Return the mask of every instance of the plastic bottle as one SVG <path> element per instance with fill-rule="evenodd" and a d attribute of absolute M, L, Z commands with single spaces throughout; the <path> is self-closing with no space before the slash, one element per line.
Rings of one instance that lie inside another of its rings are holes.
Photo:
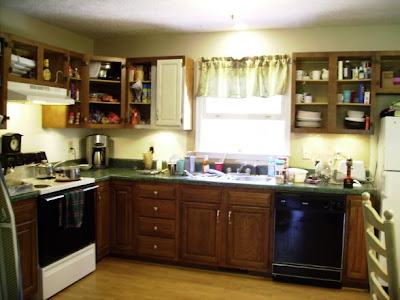
<path fill-rule="evenodd" d="M 209 169 L 209 162 L 208 155 L 205 155 L 204 158 L 202 166 L 202 173 L 207 173 Z"/>
<path fill-rule="evenodd" d="M 275 166 L 274 161 L 272 157 L 269 158 L 268 167 L 268 176 L 274 176 L 275 174 Z"/>
<path fill-rule="evenodd" d="M 43 78 L 46 81 L 50 81 L 51 79 L 51 72 L 49 68 L 49 59 L 44 59 L 44 63 Z"/>

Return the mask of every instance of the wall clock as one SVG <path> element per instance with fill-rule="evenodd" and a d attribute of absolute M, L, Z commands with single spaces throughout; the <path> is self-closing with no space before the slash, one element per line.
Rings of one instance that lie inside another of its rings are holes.
<path fill-rule="evenodd" d="M 2 136 L 2 152 L 3 154 L 8 153 L 17 153 L 21 152 L 21 139 L 22 135 L 18 133 L 7 133 Z"/>

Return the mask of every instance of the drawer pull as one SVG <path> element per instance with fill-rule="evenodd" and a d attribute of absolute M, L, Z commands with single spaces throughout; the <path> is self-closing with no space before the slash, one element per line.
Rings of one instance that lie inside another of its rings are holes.
<path fill-rule="evenodd" d="M 217 223 L 219 223 L 220 211 L 221 210 L 217 210 L 216 215 L 216 219 Z"/>
<path fill-rule="evenodd" d="M 154 212 L 155 211 L 158 211 L 158 207 L 154 206 L 156 207 L 153 207 Z"/>
<path fill-rule="evenodd" d="M 228 216 L 228 224 L 232 224 L 231 221 L 231 217 L 232 211 L 229 211 Z"/>
<path fill-rule="evenodd" d="M 155 250 L 159 247 L 157 245 L 153 245 L 153 249 Z"/>
<path fill-rule="evenodd" d="M 158 193 L 158 191 L 153 191 L 154 195 L 157 195 Z"/>
<path fill-rule="evenodd" d="M 157 228 L 159 227 L 155 226 L 153 227 L 154 231 L 157 231 L 159 229 Z"/>

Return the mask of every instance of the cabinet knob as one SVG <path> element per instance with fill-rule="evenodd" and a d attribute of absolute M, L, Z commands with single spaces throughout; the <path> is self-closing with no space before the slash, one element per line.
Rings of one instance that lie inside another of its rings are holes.
<path fill-rule="evenodd" d="M 154 206 L 156 207 L 153 207 L 154 212 L 155 211 L 158 211 L 158 207 Z"/>
<path fill-rule="evenodd" d="M 157 231 L 159 229 L 157 228 L 159 227 L 155 226 L 153 227 L 154 231 Z"/>
<path fill-rule="evenodd" d="M 154 195 L 157 195 L 158 193 L 158 191 L 153 191 Z"/>
<path fill-rule="evenodd" d="M 157 245 L 153 245 L 153 249 L 155 250 L 159 247 Z"/>

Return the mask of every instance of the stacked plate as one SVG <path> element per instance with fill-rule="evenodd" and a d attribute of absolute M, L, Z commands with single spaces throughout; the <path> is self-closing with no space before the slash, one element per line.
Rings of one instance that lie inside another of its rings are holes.
<path fill-rule="evenodd" d="M 27 74 L 30 70 L 36 66 L 36 65 L 35 61 L 21 56 L 12 54 L 11 57 L 11 65 L 12 69 L 11 74 L 15 76 L 21 77 L 23 75 Z"/>
<path fill-rule="evenodd" d="M 317 128 L 321 127 L 321 123 L 322 119 L 321 116 L 321 112 L 307 111 L 303 111 L 299 110 L 297 113 L 296 122 L 296 126 L 299 127 L 306 127 Z"/>

